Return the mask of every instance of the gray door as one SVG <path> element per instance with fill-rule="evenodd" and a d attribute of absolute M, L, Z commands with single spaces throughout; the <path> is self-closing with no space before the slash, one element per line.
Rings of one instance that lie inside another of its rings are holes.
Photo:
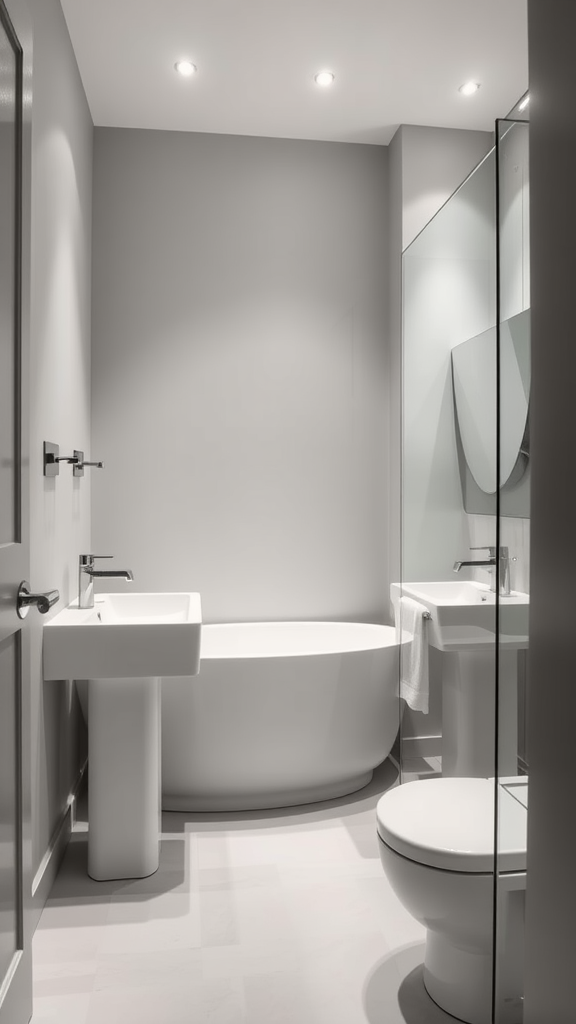
<path fill-rule="evenodd" d="M 0 1024 L 26 1024 L 32 1015 L 32 984 L 29 912 L 31 881 L 30 789 L 30 685 L 29 640 L 25 622 L 17 614 L 17 594 L 20 582 L 29 578 L 27 418 L 28 411 L 26 394 L 29 314 L 30 106 L 31 101 L 29 29 L 24 0 L 0 0 Z"/>

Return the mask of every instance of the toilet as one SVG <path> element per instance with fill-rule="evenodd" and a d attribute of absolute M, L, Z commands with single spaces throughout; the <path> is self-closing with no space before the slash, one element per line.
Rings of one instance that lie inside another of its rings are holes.
<path fill-rule="evenodd" d="M 436 778 L 406 783 L 385 793 L 377 803 L 377 827 L 381 860 L 392 889 L 405 908 L 427 929 L 423 981 L 430 997 L 446 1012 L 468 1024 L 489 1024 L 492 1020 L 492 996 L 494 909 L 495 784 L 492 778 Z M 497 953 L 497 1000 L 499 1024 L 520 1024 L 522 1017 L 524 907 L 526 872 L 527 778 L 513 777 L 499 782 Z"/>

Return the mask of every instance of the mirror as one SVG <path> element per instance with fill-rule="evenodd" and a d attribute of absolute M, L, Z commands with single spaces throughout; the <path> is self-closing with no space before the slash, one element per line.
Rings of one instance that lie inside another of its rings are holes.
<path fill-rule="evenodd" d="M 463 478 L 462 486 L 466 511 L 483 513 L 486 509 L 482 502 L 469 502 L 476 489 L 484 495 L 494 495 L 498 485 L 496 477 L 497 411 L 497 332 L 495 326 L 455 347 L 451 354 L 454 402 L 457 432 L 461 457 L 459 466 L 463 475 L 463 462 L 475 486 Z M 500 324 L 500 387 L 507 394 L 501 410 L 500 487 L 509 490 L 515 488 L 525 476 L 529 460 L 528 422 L 530 381 L 530 310 L 525 310 Z M 523 515 L 522 511 L 517 510 L 508 514 Z"/>

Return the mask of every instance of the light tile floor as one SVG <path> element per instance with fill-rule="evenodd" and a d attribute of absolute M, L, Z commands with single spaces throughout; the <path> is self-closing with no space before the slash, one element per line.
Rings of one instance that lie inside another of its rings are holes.
<path fill-rule="evenodd" d="M 281 810 L 225 814 L 164 813 L 160 869 L 155 875 L 141 880 L 96 882 L 87 877 L 87 824 L 79 820 L 34 939 L 34 1024 L 455 1024 L 427 996 L 422 981 L 423 929 L 406 913 L 390 889 L 379 860 L 374 809 L 380 794 L 396 782 L 396 771 L 388 761 L 377 770 L 370 785 L 355 795 L 323 803 Z"/>

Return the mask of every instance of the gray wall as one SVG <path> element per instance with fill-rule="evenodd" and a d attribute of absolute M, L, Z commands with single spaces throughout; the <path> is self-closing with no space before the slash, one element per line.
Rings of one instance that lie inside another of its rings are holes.
<path fill-rule="evenodd" d="M 576 446 L 574 399 L 576 368 L 573 330 L 576 263 L 574 236 L 576 229 L 576 137 L 574 40 L 576 36 L 576 5 L 570 0 L 529 0 L 530 78 L 530 139 L 532 302 L 532 506 L 531 605 L 529 667 L 529 727 L 530 794 L 527 895 L 525 1024 L 572 1024 L 575 1017 L 574 967 L 576 963 L 575 794 L 574 725 L 576 718 L 574 619 L 574 581 L 576 577 L 576 478 L 573 453 Z"/>
<path fill-rule="evenodd" d="M 93 454 L 107 465 L 93 480 L 93 549 L 115 554 L 118 566 L 132 568 L 138 590 L 200 590 L 205 621 L 337 618 L 383 620 L 388 610 L 387 525 L 388 518 L 387 149 L 373 146 L 117 129 L 95 130 L 93 290 Z"/>
<path fill-rule="evenodd" d="M 60 589 L 61 600 L 54 613 L 75 598 L 77 555 L 90 547 L 90 477 L 73 481 L 71 467 L 64 467 L 56 480 L 43 478 L 42 447 L 44 439 L 60 444 L 62 455 L 74 448 L 89 450 L 89 428 L 92 124 L 62 12 L 58 0 L 36 0 L 32 5 L 34 20 L 34 91 L 32 145 L 31 371 L 30 380 L 31 433 L 30 462 L 31 534 L 31 583 L 35 590 Z M 46 619 L 34 616 L 32 627 L 32 664 L 33 850 L 38 902 L 42 903 L 54 866 L 43 861 L 62 826 L 67 827 L 68 799 L 84 755 L 84 736 L 70 682 L 43 683 L 41 661 L 42 626 Z"/>

